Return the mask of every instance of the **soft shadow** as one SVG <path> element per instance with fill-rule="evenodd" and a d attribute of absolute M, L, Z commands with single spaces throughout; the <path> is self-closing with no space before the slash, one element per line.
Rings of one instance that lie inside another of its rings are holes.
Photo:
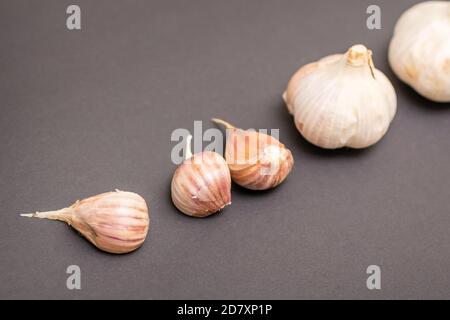
<path fill-rule="evenodd" d="M 240 195 L 244 195 L 250 197 L 260 197 L 278 192 L 279 189 L 282 189 L 283 185 L 283 183 L 278 186 L 277 187 L 265 190 L 251 190 L 243 187 L 233 182 L 232 187 L 232 192 Z"/>
<path fill-rule="evenodd" d="M 396 79 L 395 86 L 397 90 L 397 94 L 400 95 L 400 94 L 406 98 L 409 106 L 420 109 L 420 111 L 433 112 L 450 112 L 450 103 L 442 103 L 434 102 L 422 96 L 418 93 L 411 87 L 398 79 Z"/>

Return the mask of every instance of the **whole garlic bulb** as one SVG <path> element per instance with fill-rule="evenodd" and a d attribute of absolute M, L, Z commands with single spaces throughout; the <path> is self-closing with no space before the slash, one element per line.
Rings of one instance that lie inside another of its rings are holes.
<path fill-rule="evenodd" d="M 22 216 L 33 218 L 39 218 L 63 221 L 70 225 L 78 231 L 87 239 L 98 248 L 109 253 L 121 254 L 133 251 L 140 247 L 146 239 L 150 221 L 146 202 L 141 196 L 135 193 L 116 190 L 115 192 L 110 192 L 101 194 L 76 202 L 71 206 L 57 211 L 39 212 L 26 214 L 22 214 Z"/>
<path fill-rule="evenodd" d="M 297 71 L 291 79 L 283 96 L 289 111 L 294 117 L 296 126 L 302 135 L 310 142 L 322 148 L 333 149 L 344 147 L 357 148 L 363 148 L 373 145 L 383 137 L 395 115 L 397 101 L 395 91 L 392 85 L 385 75 L 374 67 L 372 60 L 372 52 L 362 45 L 354 45 L 344 54 L 335 54 L 304 66 Z"/>
<path fill-rule="evenodd" d="M 450 102 L 450 1 L 428 1 L 416 5 L 404 12 L 398 21 L 395 28 L 393 37 L 389 47 L 389 61 L 392 68 L 398 77 L 403 81 L 415 89 L 418 93 L 431 100 L 437 102 Z"/>
<path fill-rule="evenodd" d="M 228 132 L 226 145 L 225 158 L 230 169 L 232 180 L 239 185 L 252 190 L 264 190 L 276 187 L 286 179 L 287 175 L 291 172 L 294 162 L 292 154 L 285 146 L 272 136 L 254 131 L 238 129 L 227 122 L 219 119 L 212 119 L 213 122 L 225 126 Z"/>
<path fill-rule="evenodd" d="M 198 153 L 193 155 L 190 151 L 190 145 L 192 137 L 188 135 L 185 160 L 176 170 L 173 176 L 171 186 L 171 194 L 174 205 L 182 212 L 187 215 L 197 217 L 205 217 L 219 211 L 231 203 L 231 179 L 229 169 L 223 157 L 217 153 L 212 151 Z"/>

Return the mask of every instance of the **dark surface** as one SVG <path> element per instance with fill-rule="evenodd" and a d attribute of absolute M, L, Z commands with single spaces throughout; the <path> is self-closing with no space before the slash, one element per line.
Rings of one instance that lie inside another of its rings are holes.
<path fill-rule="evenodd" d="M 187 298 L 266 299 L 331 298 L 450 298 L 450 162 L 450 107 L 426 101 L 396 79 L 387 65 L 386 51 L 396 18 L 416 1 L 209 1 L 76 1 L 82 8 L 82 31 L 68 31 L 65 25 L 67 1 L 7 1 L 0 1 L 0 251 L 0 298 Z M 309 145 L 299 136 L 280 96 L 293 72 L 302 65 L 332 53 L 338 53 L 357 43 L 364 43 L 374 51 L 374 63 L 391 78 L 398 95 L 398 113 L 386 137 L 376 146 L 363 151 L 325 151 Z M 212 117 L 221 117 L 241 127 L 280 128 L 280 138 L 292 151 L 297 165 L 285 183 L 271 192 L 256 193 L 233 187 L 233 204 L 221 214 L 202 220 L 189 218 L 178 213 L 171 203 L 169 185 L 175 168 L 170 159 L 172 131 L 177 128 L 193 129 L 193 120 L 204 120 L 204 128 L 215 127 L 207 121 Z M 63 208 L 78 199 L 117 188 L 137 192 L 149 202 L 152 222 L 146 244 L 135 253 L 119 257 L 102 253 L 62 223 L 20 218 L 18 213 Z M 369 31 L 366 27 L 366 7 L 374 2 L 382 7 L 382 30 Z M 366 287 L 366 268 L 373 263 L 382 267 L 382 291 L 369 291 Z M 66 290 L 67 265 L 80 265 L 82 274 L 82 291 Z"/>

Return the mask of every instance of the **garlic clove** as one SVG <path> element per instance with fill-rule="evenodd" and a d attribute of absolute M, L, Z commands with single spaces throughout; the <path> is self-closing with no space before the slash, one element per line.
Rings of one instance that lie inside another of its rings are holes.
<path fill-rule="evenodd" d="M 192 155 L 190 151 L 190 146 L 192 135 L 187 138 L 187 151 L 186 159 L 176 170 L 173 176 L 171 186 L 171 194 L 174 205 L 182 212 L 187 215 L 195 217 L 205 217 L 221 210 L 226 206 L 231 204 L 231 179 L 229 170 L 224 158 L 215 152 L 203 152 Z"/>
<path fill-rule="evenodd" d="M 385 135 L 396 112 L 396 96 L 394 88 L 386 76 L 373 65 L 372 52 L 362 45 L 354 45 L 344 54 L 331 55 L 309 64 L 299 69 L 290 80 L 283 96 L 289 111 L 294 117 L 295 125 L 304 138 L 313 144 L 322 148 L 333 149 L 344 147 L 359 148 L 369 147 L 377 142 Z"/>
<path fill-rule="evenodd" d="M 292 154 L 285 146 L 272 136 L 254 131 L 239 129 L 224 121 L 219 119 L 211 119 L 214 123 L 222 125 L 228 130 L 226 146 L 225 158 L 230 169 L 232 180 L 239 185 L 252 190 L 264 190 L 276 187 L 283 182 L 291 171 L 293 167 L 294 162 Z"/>
<path fill-rule="evenodd" d="M 21 216 L 33 218 L 39 218 L 63 221 L 70 225 L 78 231 L 87 239 L 98 248 L 109 253 L 121 254 L 133 251 L 140 247 L 146 239 L 150 222 L 147 204 L 141 196 L 135 193 L 116 190 L 116 191 L 101 194 L 76 202 L 72 206 L 55 211 L 40 212 L 25 214 L 21 214 Z"/>
<path fill-rule="evenodd" d="M 396 24 L 393 37 L 390 43 L 388 56 L 391 67 L 397 76 L 404 82 L 412 87 L 421 95 L 435 102 L 450 102 L 450 1 L 427 1 L 415 5 L 403 13 Z"/>

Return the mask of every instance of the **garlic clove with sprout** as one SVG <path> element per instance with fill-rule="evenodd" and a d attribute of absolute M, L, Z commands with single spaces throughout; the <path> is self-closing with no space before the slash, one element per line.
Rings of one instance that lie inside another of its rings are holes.
<path fill-rule="evenodd" d="M 187 141 L 185 161 L 177 168 L 173 176 L 171 186 L 171 194 L 174 205 L 184 214 L 195 217 L 205 217 L 219 211 L 231 203 L 231 179 L 228 167 L 223 157 L 214 151 L 203 152 L 192 155 L 190 147 L 192 136 L 188 136 Z"/>
<path fill-rule="evenodd" d="M 25 217 L 58 220 L 65 222 L 81 233 L 87 239 L 98 248 L 109 253 L 121 254 L 133 251 L 140 247 L 146 239 L 150 222 L 147 204 L 141 196 L 135 193 L 116 190 L 116 191 L 101 194 L 78 201 L 69 207 L 54 211 L 30 213 L 20 215 Z"/>
<path fill-rule="evenodd" d="M 386 76 L 374 67 L 372 59 L 372 52 L 362 45 L 354 45 L 344 54 L 331 55 L 300 68 L 291 79 L 283 96 L 289 111 L 294 117 L 296 126 L 305 139 L 317 146 L 329 149 L 334 149 L 343 147 L 358 148 L 368 147 L 379 141 L 386 133 L 395 115 L 397 102 L 395 90 Z"/>
<path fill-rule="evenodd" d="M 255 190 L 264 190 L 276 187 L 283 182 L 291 171 L 293 167 L 294 162 L 292 154 L 286 147 L 275 138 L 266 134 L 250 130 L 245 130 L 239 129 L 224 121 L 219 119 L 211 119 L 214 123 L 222 125 L 227 129 L 227 140 L 226 145 L 225 158 L 230 169 L 232 180 L 239 185 L 248 189 Z"/>
<path fill-rule="evenodd" d="M 397 76 L 423 96 L 435 102 L 450 102 L 450 1 L 427 1 L 416 5 L 405 11 L 399 19 L 395 27 L 394 34 L 389 47 L 389 63 Z"/>

